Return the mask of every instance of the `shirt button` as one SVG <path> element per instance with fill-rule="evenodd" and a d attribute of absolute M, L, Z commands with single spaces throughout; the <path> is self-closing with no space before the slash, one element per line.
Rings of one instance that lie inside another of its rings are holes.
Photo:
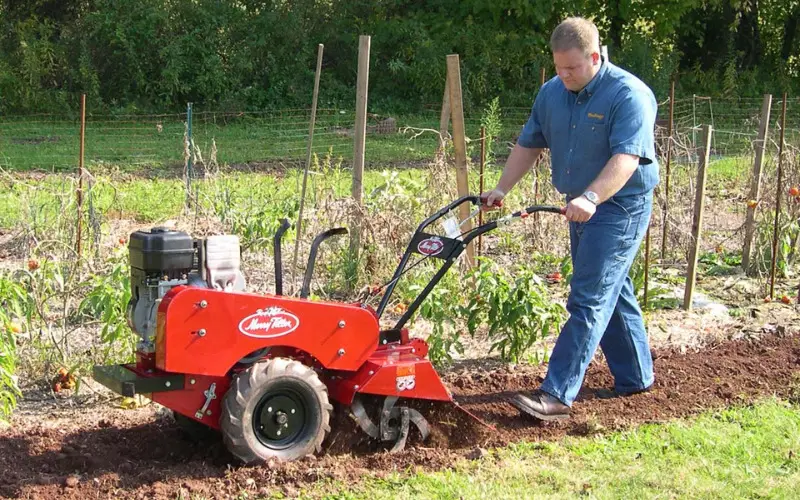
<path fill-rule="evenodd" d="M 582 104 L 582 101 L 577 101 L 577 104 Z"/>
<path fill-rule="evenodd" d="M 576 127 L 576 125 L 573 124 L 572 127 L 574 130 Z"/>

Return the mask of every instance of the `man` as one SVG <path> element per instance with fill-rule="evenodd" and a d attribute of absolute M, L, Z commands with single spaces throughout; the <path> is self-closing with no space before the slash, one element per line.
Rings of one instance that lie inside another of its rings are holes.
<path fill-rule="evenodd" d="M 598 31 L 594 24 L 582 18 L 568 18 L 555 29 L 550 40 L 557 76 L 544 84 L 535 100 L 530 117 L 509 157 L 496 189 L 483 193 L 488 206 L 503 198 L 534 164 L 544 148 L 550 148 L 553 186 L 566 197 L 566 217 L 569 221 L 573 273 L 567 307 L 569 317 L 558 338 L 550 359 L 546 377 L 539 391 L 518 394 L 510 401 L 520 410 L 541 420 L 566 419 L 583 382 L 585 371 L 599 344 L 615 379 L 614 395 L 627 395 L 648 390 L 654 381 L 652 360 L 646 330 L 628 273 L 649 223 L 652 205 L 652 192 L 659 180 L 654 141 L 654 128 L 657 104 L 652 91 L 635 76 L 601 58 Z"/>

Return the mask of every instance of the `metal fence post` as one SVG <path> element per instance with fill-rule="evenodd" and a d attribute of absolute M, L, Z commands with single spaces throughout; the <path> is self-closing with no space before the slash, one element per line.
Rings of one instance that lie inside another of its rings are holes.
<path fill-rule="evenodd" d="M 193 174 L 193 167 L 194 151 L 192 135 L 192 104 L 190 101 L 187 105 L 187 144 L 188 152 L 187 157 L 186 180 L 186 208 L 189 208 L 191 201 L 191 186 Z"/>

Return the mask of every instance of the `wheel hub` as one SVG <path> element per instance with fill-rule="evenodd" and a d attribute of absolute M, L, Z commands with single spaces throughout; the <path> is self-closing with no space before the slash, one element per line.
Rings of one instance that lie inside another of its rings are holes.
<path fill-rule="evenodd" d="M 303 398 L 293 391 L 283 390 L 264 395 L 255 410 L 253 417 L 254 429 L 259 440 L 266 446 L 273 448 L 284 448 L 289 446 L 300 437 L 306 424 L 306 412 Z"/>

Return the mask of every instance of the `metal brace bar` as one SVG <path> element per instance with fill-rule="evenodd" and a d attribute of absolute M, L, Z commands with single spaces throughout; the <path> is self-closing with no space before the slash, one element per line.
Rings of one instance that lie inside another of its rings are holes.
<path fill-rule="evenodd" d="M 212 400 L 216 399 L 217 397 L 215 393 L 216 383 L 212 383 L 207 391 L 202 392 L 206 398 L 205 402 L 201 408 L 195 413 L 195 418 L 199 419 L 203 418 Z"/>

